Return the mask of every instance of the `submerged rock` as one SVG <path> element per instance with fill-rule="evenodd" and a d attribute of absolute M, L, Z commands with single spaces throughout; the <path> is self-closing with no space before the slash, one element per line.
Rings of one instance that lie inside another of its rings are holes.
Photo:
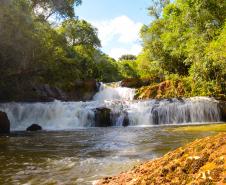
<path fill-rule="evenodd" d="M 135 167 L 130 171 L 121 174 L 117 176 L 104 178 L 96 183 L 96 185 L 115 185 L 117 184 L 124 185 L 159 184 L 176 184 L 180 185 L 184 184 L 225 184 L 226 182 L 226 133 L 222 133 L 215 136 L 208 137 L 201 139 L 197 140 L 183 147 L 179 148 L 174 151 L 168 153 L 162 157 L 142 164 Z"/>
<path fill-rule="evenodd" d="M 111 110 L 107 108 L 103 107 L 104 108 L 97 108 L 94 110 L 95 114 L 95 127 L 107 127 L 112 126 L 111 115 Z"/>
<path fill-rule="evenodd" d="M 36 124 L 33 124 L 27 128 L 26 131 L 38 131 L 42 130 L 42 127 L 40 125 Z"/>
<path fill-rule="evenodd" d="M 6 113 L 1 111 L 0 112 L 0 134 L 6 134 L 10 133 L 10 122 Z"/>

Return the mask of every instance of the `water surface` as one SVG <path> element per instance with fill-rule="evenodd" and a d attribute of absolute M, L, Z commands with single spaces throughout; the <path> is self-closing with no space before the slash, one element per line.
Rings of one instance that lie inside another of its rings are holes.
<path fill-rule="evenodd" d="M 214 132 L 174 132 L 167 129 L 163 126 L 159 127 L 130 127 L 124 128 L 120 127 L 104 128 L 87 128 L 70 131 L 58 131 L 30 133 L 22 132 L 15 132 L 8 137 L 4 136 L 0 137 L 0 184 L 27 184 L 31 185 L 42 184 L 66 184 L 70 185 L 77 184 L 82 185 L 91 184 L 96 180 L 104 176 L 114 175 L 126 170 L 130 169 L 135 165 L 143 161 L 155 158 L 161 156 L 167 152 L 185 144 L 195 139 L 209 135 L 214 134 Z"/>

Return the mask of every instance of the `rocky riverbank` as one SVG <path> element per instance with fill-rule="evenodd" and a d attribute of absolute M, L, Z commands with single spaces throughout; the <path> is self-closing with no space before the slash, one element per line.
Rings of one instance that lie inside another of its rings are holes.
<path fill-rule="evenodd" d="M 87 101 L 92 99 L 94 95 L 98 92 L 100 84 L 100 83 L 95 80 L 75 80 L 75 82 L 67 89 L 63 89 L 56 86 L 52 86 L 48 84 L 33 83 L 32 81 L 26 81 L 19 86 L 10 86 L 10 88 L 5 89 L 1 90 L 0 95 L 0 102 L 9 102 L 13 101 L 18 102 L 50 102 L 55 100 L 68 101 Z"/>
<path fill-rule="evenodd" d="M 226 96 L 223 92 L 219 91 L 213 94 L 212 95 L 213 90 L 211 90 L 207 93 L 208 92 L 201 92 L 197 93 L 191 92 L 195 90 L 193 89 L 192 91 L 191 85 L 186 80 L 178 79 L 164 79 L 164 77 L 154 77 L 150 78 L 128 78 L 121 81 L 121 86 L 124 87 L 135 88 L 136 90 L 135 99 L 142 99 L 140 100 L 149 99 L 155 99 L 176 98 L 188 97 L 199 96 L 213 96 L 217 99 L 219 100 L 226 101 Z"/>
<path fill-rule="evenodd" d="M 164 78 L 146 78 L 142 79 L 138 78 L 130 78 L 122 80 L 121 85 L 123 87 L 135 88 L 136 89 L 136 93 L 135 94 L 134 99 L 138 100 L 159 99 L 157 100 L 177 98 L 178 100 L 185 98 L 193 97 L 191 93 L 191 89 L 187 88 L 183 81 L 179 80 L 164 80 Z M 221 121 L 226 121 L 226 96 L 223 94 L 218 94 L 217 96 L 213 98 L 219 101 L 219 108 L 221 115 Z M 199 95 L 202 96 L 204 95 Z"/>
<path fill-rule="evenodd" d="M 135 167 L 130 171 L 121 174 L 117 176 L 104 178 L 97 182 L 96 185 L 146 185 L 150 184 L 157 185 L 163 184 L 174 185 L 182 185 L 191 184 L 195 185 L 202 184 L 226 184 L 226 133 L 221 133 L 217 135 L 197 140 L 193 142 L 168 153 L 162 157 L 154 160 L 149 161 L 143 164 L 139 165 Z"/>

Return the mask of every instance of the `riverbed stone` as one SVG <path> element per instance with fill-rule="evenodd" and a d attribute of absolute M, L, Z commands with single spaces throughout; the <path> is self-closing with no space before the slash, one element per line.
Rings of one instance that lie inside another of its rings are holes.
<path fill-rule="evenodd" d="M 95 127 L 108 127 L 112 126 L 111 115 L 111 110 L 109 108 L 101 107 L 102 108 L 97 108 L 94 110 L 95 114 Z"/>
<path fill-rule="evenodd" d="M 40 125 L 36 124 L 33 124 L 27 128 L 26 131 L 30 131 L 35 132 L 33 131 L 38 131 L 42 130 L 42 127 Z"/>
<path fill-rule="evenodd" d="M 10 133 L 10 122 L 6 113 L 1 111 L 0 112 L 0 134 L 6 134 Z"/>

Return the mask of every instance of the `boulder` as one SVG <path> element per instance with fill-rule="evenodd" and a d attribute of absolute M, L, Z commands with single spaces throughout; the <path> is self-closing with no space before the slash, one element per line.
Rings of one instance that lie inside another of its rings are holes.
<path fill-rule="evenodd" d="M 152 112 L 152 117 L 154 125 L 158 125 L 159 123 L 159 114 L 157 110 L 154 108 L 156 107 L 154 107 L 151 112 Z"/>
<path fill-rule="evenodd" d="M 128 114 L 127 113 L 124 117 L 123 121 L 122 126 L 126 127 L 130 125 Z"/>
<path fill-rule="evenodd" d="M 76 80 L 69 94 L 70 94 L 70 100 L 77 101 L 87 101 L 92 99 L 94 95 L 98 92 L 100 85 L 100 83 L 95 80 Z"/>
<path fill-rule="evenodd" d="M 10 133 L 10 122 L 6 113 L 1 111 L 0 112 L 0 134 L 6 134 Z"/>
<path fill-rule="evenodd" d="M 103 107 L 101 108 L 97 108 L 94 110 L 95 114 L 95 127 L 108 127 L 112 126 L 111 115 L 111 110 L 107 108 Z"/>
<path fill-rule="evenodd" d="M 100 85 L 96 80 L 77 80 L 73 83 L 62 89 L 58 87 L 53 85 L 47 84 L 34 83 L 31 79 L 29 80 L 23 79 L 22 81 L 18 81 L 17 83 L 12 80 L 8 80 L 5 88 L 1 89 L 0 94 L 0 102 L 8 102 L 12 101 L 23 102 L 50 102 L 55 100 L 68 101 L 86 101 L 91 100 L 96 93 L 99 89 Z M 9 82 L 14 82 L 12 83 Z"/>
<path fill-rule="evenodd" d="M 43 85 L 41 85 L 33 87 L 33 91 L 35 92 L 37 97 L 40 97 L 37 99 L 48 101 L 52 101 L 56 99 L 59 100 L 67 100 L 67 96 L 66 96 L 65 92 L 64 92 L 60 89 L 56 87 L 53 87 L 47 84 Z"/>
<path fill-rule="evenodd" d="M 139 88 L 143 86 L 147 86 L 153 83 L 159 83 L 162 79 L 158 77 L 154 77 L 152 78 L 128 78 L 121 81 L 121 85 L 122 87 L 135 88 Z"/>
<path fill-rule="evenodd" d="M 26 131 L 33 131 L 31 132 L 35 131 L 39 131 L 43 129 L 42 128 L 40 125 L 36 124 L 33 124 L 27 128 Z"/>
<path fill-rule="evenodd" d="M 170 80 L 166 80 L 166 81 L 160 83 L 142 87 L 138 89 L 137 89 L 136 93 L 134 97 L 136 99 L 160 99 L 173 98 L 177 98 L 184 97 L 185 95 L 185 90 L 184 85 L 182 81 L 178 81 L 177 84 Z"/>
<path fill-rule="evenodd" d="M 221 117 L 221 121 L 222 121 L 226 122 L 226 101 L 220 101 L 219 105 Z"/>
<path fill-rule="evenodd" d="M 121 86 L 123 87 L 134 88 L 138 88 L 142 86 L 143 86 L 142 80 L 138 78 L 128 78 L 121 81 Z M 148 81 L 147 84 L 148 86 Z"/>
<path fill-rule="evenodd" d="M 87 101 L 92 99 L 94 95 L 98 92 L 100 85 L 96 80 L 76 80 L 72 85 L 67 91 L 63 91 L 63 90 L 57 87 L 51 86 L 47 84 L 43 85 L 35 86 L 34 85 L 33 90 L 38 98 L 35 98 L 39 101 L 52 101 L 56 99 L 58 100 L 67 101 Z"/>
<path fill-rule="evenodd" d="M 129 117 L 128 116 L 128 112 L 124 111 L 123 112 L 119 111 L 121 112 L 116 112 L 112 111 L 111 114 L 111 120 L 112 126 L 122 126 L 126 127 L 130 125 Z"/>

